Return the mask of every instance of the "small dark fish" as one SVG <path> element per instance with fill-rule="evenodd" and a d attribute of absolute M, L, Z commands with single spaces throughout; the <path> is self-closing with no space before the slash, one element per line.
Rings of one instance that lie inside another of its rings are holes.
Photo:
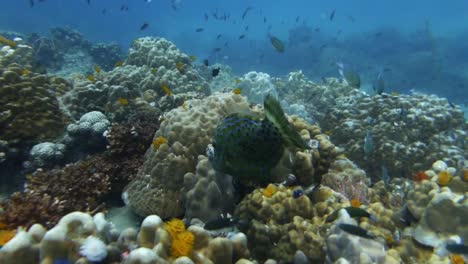
<path fill-rule="evenodd" d="M 267 18 L 265 16 L 263 20 L 264 22 L 265 24 L 267 22 Z"/>
<path fill-rule="evenodd" d="M 316 32 L 320 32 L 320 28 L 318 27 L 313 30 Z"/>
<path fill-rule="evenodd" d="M 300 18 L 300 16 L 297 16 L 295 20 L 296 24 L 299 20 Z"/>
<path fill-rule="evenodd" d="M 350 23 L 354 23 L 355 22 L 355 18 L 352 16 L 348 16 L 348 19 L 352 22 Z"/>
<path fill-rule="evenodd" d="M 454 254 L 467 255 L 468 255 L 468 245 L 452 243 L 450 243 L 446 245 L 446 249 L 450 252 Z"/>
<path fill-rule="evenodd" d="M 383 182 L 385 187 L 387 187 L 388 186 L 390 182 L 390 178 L 388 174 L 388 170 L 387 170 L 386 166 L 382 165 L 381 168 L 382 172 L 381 179 Z"/>
<path fill-rule="evenodd" d="M 216 38 L 217 39 L 221 38 L 222 36 L 222 34 L 218 34 Z"/>
<path fill-rule="evenodd" d="M 29 0 L 29 5 L 31 8 L 34 7 L 34 1 L 33 0 Z"/>
<path fill-rule="evenodd" d="M 224 47 L 228 47 L 228 42 L 225 42 L 224 45 Z"/>
<path fill-rule="evenodd" d="M 220 68 L 216 68 L 212 70 L 212 77 L 216 77 L 219 73 L 220 72 Z"/>
<path fill-rule="evenodd" d="M 382 32 L 378 32 L 374 34 L 375 37 L 379 37 L 382 36 L 383 33 Z"/>
<path fill-rule="evenodd" d="M 219 48 L 214 48 L 213 50 L 214 52 L 218 52 L 221 51 L 221 48 L 217 47 Z"/>
<path fill-rule="evenodd" d="M 100 12 L 104 15 L 108 12 L 106 11 L 108 10 L 104 9 Z"/>
<path fill-rule="evenodd" d="M 281 183 L 282 185 L 287 186 L 291 186 L 297 182 L 297 180 L 296 176 L 292 174 L 288 174 L 287 178 L 282 182 Z"/>
<path fill-rule="evenodd" d="M 331 13 L 329 17 L 330 21 L 334 21 L 333 20 L 335 16 L 336 9 L 334 9 Z"/>
<path fill-rule="evenodd" d="M 304 191 L 301 189 L 297 189 L 293 191 L 293 198 L 295 199 L 299 198 L 304 195 Z"/>
<path fill-rule="evenodd" d="M 217 230 L 225 228 L 231 228 L 236 227 L 240 229 L 247 226 L 248 222 L 242 219 L 241 219 L 234 217 L 219 217 L 219 218 L 206 222 L 203 228 L 210 231 L 213 230 Z"/>
<path fill-rule="evenodd" d="M 242 16 L 242 20 L 244 20 L 249 11 L 252 10 L 252 7 L 247 7 L 243 13 Z"/>
<path fill-rule="evenodd" d="M 396 223 L 400 223 L 404 225 L 406 228 L 406 226 L 410 226 L 412 223 L 416 223 L 419 221 L 418 220 L 409 210 L 407 205 L 404 205 L 402 209 L 394 214 L 393 213 L 392 220 Z"/>
<path fill-rule="evenodd" d="M 245 36 L 247 35 L 243 34 L 241 35 L 240 35 L 238 39 L 242 39 L 246 37 Z"/>
<path fill-rule="evenodd" d="M 454 103 L 450 101 L 448 102 L 451 108 L 455 109 L 456 107 Z"/>
<path fill-rule="evenodd" d="M 147 23 L 143 23 L 140 27 L 140 31 L 142 31 L 148 28 L 149 26 L 149 24 Z"/>
<path fill-rule="evenodd" d="M 270 36 L 270 41 L 272 45 L 277 51 L 281 53 L 284 52 L 285 48 L 283 42 L 277 38 L 273 36 Z"/>
<path fill-rule="evenodd" d="M 204 225 L 204 229 L 209 230 L 214 230 L 231 227 L 234 227 L 237 223 L 239 219 L 237 218 L 230 218 L 218 217 L 220 218 L 209 221 Z"/>
<path fill-rule="evenodd" d="M 204 31 L 204 28 L 198 28 L 194 31 L 196 32 L 200 32 Z"/>
<path fill-rule="evenodd" d="M 207 13 L 205 13 L 204 16 L 205 21 L 207 21 L 209 17 Z"/>
<path fill-rule="evenodd" d="M 90 5 L 91 4 L 91 0 L 87 0 L 87 4 Z"/>
<path fill-rule="evenodd" d="M 354 235 L 369 239 L 374 239 L 375 237 L 376 236 L 370 233 L 366 230 L 356 225 L 346 224 L 343 223 L 338 225 L 339 228 L 348 233 Z"/>
<path fill-rule="evenodd" d="M 342 209 L 345 209 L 350 216 L 351 217 L 355 218 L 356 217 L 362 217 L 369 218 L 370 220 L 375 222 L 376 220 L 374 216 L 369 213 L 365 210 L 358 207 L 355 207 L 349 206 L 347 207 L 341 208 L 336 210 L 326 218 L 326 222 L 331 222 L 336 220 L 338 216 L 338 212 Z"/>
<path fill-rule="evenodd" d="M 327 44 L 322 44 L 319 48 L 319 49 L 323 49 L 323 48 L 327 47 Z"/>
<path fill-rule="evenodd" d="M 374 147 L 373 145 L 373 141 L 371 132 L 368 128 L 364 139 L 364 149 L 365 159 L 367 160 L 373 152 Z"/>
<path fill-rule="evenodd" d="M 385 83 L 383 77 L 383 72 L 379 72 L 379 73 L 376 78 L 373 84 L 373 90 L 379 95 L 383 93 L 385 88 Z"/>
<path fill-rule="evenodd" d="M 248 25 L 245 27 L 245 31 L 248 31 L 249 27 Z"/>
<path fill-rule="evenodd" d="M 203 63 L 205 66 L 209 66 L 209 60 L 208 59 L 204 59 L 203 62 Z"/>

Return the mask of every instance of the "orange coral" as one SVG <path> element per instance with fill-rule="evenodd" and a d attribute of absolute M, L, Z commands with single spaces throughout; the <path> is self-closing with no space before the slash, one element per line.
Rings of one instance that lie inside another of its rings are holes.
<path fill-rule="evenodd" d="M 268 197 L 268 198 L 272 196 L 276 191 L 276 186 L 273 184 L 269 184 L 263 191 L 263 196 Z"/>
<path fill-rule="evenodd" d="M 437 183 L 442 186 L 447 186 L 448 184 L 451 180 L 451 176 L 449 172 L 445 171 L 440 171 L 438 175 Z"/>
<path fill-rule="evenodd" d="M 463 257 L 460 255 L 451 255 L 450 258 L 451 264 L 465 264 Z"/>
<path fill-rule="evenodd" d="M 171 245 L 170 253 L 172 257 L 188 256 L 192 252 L 194 240 L 194 235 L 190 232 L 185 230 L 185 225 L 182 220 L 178 219 L 173 219 L 164 224 L 164 228 L 169 234 L 172 240 Z"/>
<path fill-rule="evenodd" d="M 357 199 L 351 199 L 350 204 L 352 207 L 359 208 L 361 205 L 360 201 Z"/>
<path fill-rule="evenodd" d="M 179 219 L 175 219 L 175 218 L 169 221 L 164 224 L 164 229 L 170 234 L 171 238 L 173 238 L 177 236 L 177 234 L 178 234 L 185 231 L 185 225 L 183 221 Z"/>
<path fill-rule="evenodd" d="M 0 246 L 3 246 L 15 236 L 16 232 L 15 230 L 0 230 Z"/>
<path fill-rule="evenodd" d="M 413 180 L 419 182 L 426 180 L 430 179 L 429 178 L 427 174 L 423 171 L 419 171 L 413 174 Z"/>
<path fill-rule="evenodd" d="M 194 236 L 191 232 L 185 231 L 184 232 L 177 234 L 176 238 L 172 240 L 171 247 L 171 253 L 170 251 L 171 256 L 175 257 L 188 256 L 192 252 L 194 241 Z"/>
<path fill-rule="evenodd" d="M 155 150 L 159 149 L 159 148 L 162 144 L 167 143 L 167 139 L 166 138 L 162 136 L 159 136 L 153 140 L 152 145 L 153 149 Z"/>

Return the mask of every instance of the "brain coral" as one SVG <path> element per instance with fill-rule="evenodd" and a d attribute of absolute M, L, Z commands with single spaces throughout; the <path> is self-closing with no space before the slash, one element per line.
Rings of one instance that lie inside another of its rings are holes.
<path fill-rule="evenodd" d="M 6 68 L 0 68 L 0 138 L 4 140 L 12 141 L 35 141 L 51 139 L 62 133 L 68 117 L 59 109 L 59 102 L 56 96 L 66 90 L 71 86 L 63 79 L 34 74 L 22 74 L 22 69 L 17 65 L 11 65 Z"/>
<path fill-rule="evenodd" d="M 188 108 L 181 107 L 174 109 L 166 114 L 162 123 L 154 138 L 163 137 L 167 139 L 167 143 L 163 144 L 158 148 L 150 147 L 146 154 L 144 163 L 136 179 L 127 186 L 124 196 L 134 211 L 141 215 L 157 214 L 166 219 L 182 215 L 184 211 L 184 198 L 186 190 L 182 189 L 185 174 L 189 172 L 195 172 L 198 155 L 203 155 L 215 129 L 221 119 L 233 111 L 248 111 L 249 107 L 244 97 L 232 94 L 217 94 L 201 100 L 195 99 L 187 102 Z"/>

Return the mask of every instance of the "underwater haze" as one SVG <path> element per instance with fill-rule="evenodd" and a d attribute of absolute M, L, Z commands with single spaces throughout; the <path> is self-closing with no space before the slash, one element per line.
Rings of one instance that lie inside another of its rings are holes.
<path fill-rule="evenodd" d="M 144 0 L 129 1 L 91 0 L 89 5 L 86 0 L 68 1 L 51 0 L 43 1 L 5 1 L 2 7 L 0 21 L 1 29 L 26 33 L 36 32 L 45 34 L 51 27 L 68 26 L 78 31 L 91 41 L 104 42 L 117 42 L 125 51 L 134 38 L 150 35 L 164 37 L 172 41 L 184 52 L 230 65 L 237 74 L 252 70 L 264 71 L 277 75 L 283 75 L 290 71 L 300 69 L 311 78 L 316 79 L 337 74 L 335 63 L 340 61 L 351 66 L 362 75 L 364 84 L 371 84 L 375 75 L 383 68 L 391 69 L 386 80 L 393 91 L 407 92 L 411 89 L 442 95 L 457 103 L 462 103 L 467 96 L 466 62 L 468 57 L 466 46 L 467 30 L 466 20 L 468 5 L 466 1 L 456 0 L 449 3 L 442 1 L 304 1 L 238 1 L 168 1 L 156 0 L 148 2 Z M 269 44 L 268 34 L 272 34 L 283 40 L 288 48 L 285 53 L 279 54 Z M 228 19 L 215 19 L 212 14 L 229 15 Z M 149 27 L 143 31 L 138 30 L 143 23 L 148 23 Z M 252 8 L 243 19 L 242 15 L 246 8 Z M 221 51 L 213 53 L 213 49 L 220 47 Z M 196 28 L 203 28 L 203 32 L 196 32 Z M 126 11 L 120 10 L 123 5 L 127 7 Z M 329 16 L 335 11 L 333 21 Z M 238 39 L 244 33 L 246 38 Z M 228 42 L 228 48 L 222 47 Z M 445 89 L 439 88 L 444 83 Z"/>
<path fill-rule="evenodd" d="M 209 264 L 404 263 L 465 264 L 468 258 L 468 1 L 376 0 L 261 0 L 257 1 L 171 0 L 2 0 L 0 11 L 0 264 L 99 264 Z"/>

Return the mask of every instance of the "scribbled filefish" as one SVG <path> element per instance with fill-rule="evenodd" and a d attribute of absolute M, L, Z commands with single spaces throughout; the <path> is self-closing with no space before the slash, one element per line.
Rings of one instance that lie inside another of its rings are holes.
<path fill-rule="evenodd" d="M 265 118 L 261 119 L 247 114 L 235 113 L 227 116 L 217 127 L 213 139 L 213 150 L 209 155 L 210 160 L 214 168 L 219 171 L 229 174 L 241 181 L 245 183 L 257 182 L 261 184 L 271 182 L 270 175 L 270 170 L 274 167 L 282 157 L 285 147 L 290 146 L 305 149 L 309 148 L 298 133 L 288 121 L 278 101 L 272 95 L 267 95 L 264 101 Z"/>
<path fill-rule="evenodd" d="M 274 36 L 270 36 L 270 41 L 272 45 L 277 51 L 281 53 L 285 51 L 285 48 L 283 42 L 281 40 Z"/>

